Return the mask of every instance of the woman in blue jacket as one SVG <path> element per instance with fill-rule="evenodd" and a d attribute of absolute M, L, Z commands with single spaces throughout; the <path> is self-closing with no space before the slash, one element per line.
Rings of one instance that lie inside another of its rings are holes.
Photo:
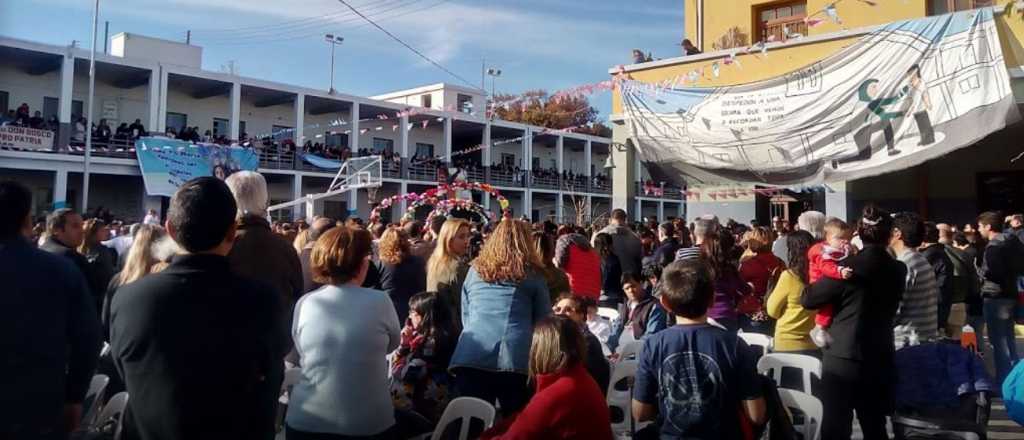
<path fill-rule="evenodd" d="M 531 242 L 531 233 L 528 223 L 505 218 L 500 222 L 474 262 L 463 285 L 461 297 L 463 330 L 452 358 L 450 369 L 455 376 L 455 385 L 461 396 L 476 397 L 492 403 L 499 401 L 502 412 L 507 415 L 519 411 L 529 401 L 528 364 L 534 324 L 551 313 L 550 298 L 542 270 L 543 265 Z"/>

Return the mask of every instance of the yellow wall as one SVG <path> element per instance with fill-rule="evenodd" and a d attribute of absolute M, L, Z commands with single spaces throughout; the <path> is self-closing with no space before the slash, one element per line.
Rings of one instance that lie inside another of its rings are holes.
<path fill-rule="evenodd" d="M 873 7 L 859 0 L 806 0 L 807 15 L 827 20 L 808 30 L 808 35 L 819 35 L 866 26 L 924 16 L 927 12 L 927 0 L 892 1 L 888 0 L 872 0 L 879 5 Z M 713 51 L 712 42 L 716 41 L 734 27 L 739 28 L 742 33 L 748 35 L 748 44 L 758 41 L 759 37 L 754 35 L 755 27 L 755 9 L 767 5 L 792 3 L 792 0 L 704 0 L 704 51 Z M 689 37 L 696 41 L 698 0 L 685 0 L 685 29 Z M 836 2 L 836 10 L 843 24 L 839 25 L 832 22 L 823 12 L 814 16 L 832 2 Z"/>
<path fill-rule="evenodd" d="M 703 87 L 734 85 L 758 81 L 782 75 L 827 57 L 856 41 L 858 36 L 823 42 L 799 44 L 769 50 L 766 56 L 759 53 L 746 54 L 742 51 L 738 52 L 739 67 L 723 65 L 722 61 L 728 52 L 723 51 L 721 57 L 684 63 L 685 58 L 679 58 L 680 63 L 671 65 L 628 72 L 633 80 L 654 83 L 685 75 L 696 69 L 704 68 L 705 75 L 695 83 L 686 82 L 686 86 Z M 927 1 L 921 0 L 893 1 L 874 0 L 879 6 L 872 7 L 858 0 L 844 0 L 837 3 L 837 10 L 846 27 L 850 29 L 925 16 Z M 733 26 L 740 26 L 748 34 L 753 23 L 751 12 L 754 5 L 785 2 L 761 0 L 704 0 L 705 16 L 705 46 L 710 47 L 711 43 Z M 1014 10 L 997 15 L 996 21 L 1007 67 L 1018 67 L 1024 63 L 1024 13 Z M 694 39 L 697 0 L 686 0 L 686 27 L 689 38 Z M 830 22 L 812 28 L 811 36 L 839 32 L 841 28 Z M 809 15 L 834 0 L 807 0 Z M 621 98 L 616 92 L 612 97 L 612 113 L 621 113 Z M 720 65 L 720 76 L 714 79 L 710 67 L 717 61 Z M 998 0 L 997 4 L 1009 4 L 1013 0 Z"/>

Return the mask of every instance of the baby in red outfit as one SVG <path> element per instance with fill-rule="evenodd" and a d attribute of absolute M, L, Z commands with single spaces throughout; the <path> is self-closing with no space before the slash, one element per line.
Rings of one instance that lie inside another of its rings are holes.
<path fill-rule="evenodd" d="M 853 274 L 852 268 L 843 266 L 843 261 L 853 254 L 853 249 L 850 245 L 851 230 L 848 224 L 838 218 L 830 218 L 824 225 L 825 240 L 814 245 L 808 250 L 809 270 L 809 282 L 814 283 L 823 277 L 840 280 L 849 279 Z M 832 339 L 827 330 L 831 324 L 833 312 L 833 305 L 826 305 L 818 310 L 815 319 L 815 325 L 810 334 L 812 340 L 818 347 L 826 347 L 831 344 Z"/>

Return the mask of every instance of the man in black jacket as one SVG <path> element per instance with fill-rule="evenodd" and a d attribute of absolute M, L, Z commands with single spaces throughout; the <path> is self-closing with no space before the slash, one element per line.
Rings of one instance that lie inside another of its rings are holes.
<path fill-rule="evenodd" d="M 855 410 L 866 440 L 887 439 L 885 416 L 892 411 L 889 404 L 894 370 L 894 344 L 893 323 L 905 284 L 906 266 L 889 254 L 886 248 L 892 231 L 892 220 L 887 213 L 868 207 L 859 227 L 859 234 L 864 244 L 864 250 L 848 260 L 855 276 L 848 280 L 822 279 L 805 289 L 801 302 L 807 309 L 816 309 L 831 303 L 834 308 L 833 322 L 830 330 L 835 342 L 824 349 L 822 381 L 824 412 L 821 438 L 843 440 L 851 437 L 853 411 Z"/>
<path fill-rule="evenodd" d="M 939 242 L 939 230 L 934 222 L 924 222 L 923 240 L 918 250 L 933 268 L 936 284 L 939 289 L 938 314 L 938 327 L 941 337 L 946 328 L 952 306 L 954 273 L 952 261 L 946 251 L 946 246 Z"/>
<path fill-rule="evenodd" d="M 47 239 L 39 248 L 43 250 L 66 258 L 76 266 L 83 274 L 87 273 L 87 260 L 75 250 L 84 241 L 83 217 L 69 208 L 63 208 L 55 211 L 47 217 Z"/>
<path fill-rule="evenodd" d="M 997 374 L 997 388 L 1001 385 L 1018 359 L 1014 329 L 1014 309 L 1017 299 L 1019 281 L 1024 275 L 1024 246 L 1014 233 L 1003 233 L 1002 217 L 996 212 L 985 212 L 978 217 L 978 232 L 988 240 L 981 269 L 982 284 L 983 310 L 989 342 L 993 348 L 994 362 Z"/>
<path fill-rule="evenodd" d="M 0 322 L 0 345 L 3 349 L 3 359 L 0 363 L 0 379 L 4 385 L 0 394 L 0 439 L 61 439 L 78 426 L 83 412 L 82 404 L 97 362 L 101 343 L 98 319 L 83 276 L 68 259 L 49 254 L 35 248 L 27 239 L 31 229 L 31 194 L 28 189 L 14 182 L 2 182 L 0 186 L 0 259 L 0 279 L 4 283 L 0 293 L 0 310 L 8 311 Z"/>
<path fill-rule="evenodd" d="M 674 261 L 676 252 L 681 247 L 678 241 L 675 237 L 675 228 L 671 222 L 662 222 L 658 227 L 658 236 L 660 244 L 655 250 L 651 257 L 651 261 L 662 267 L 666 266 Z"/>
<path fill-rule="evenodd" d="M 226 184 L 216 178 L 203 177 L 184 182 L 171 200 L 166 226 L 168 233 L 184 251 L 164 270 L 121 288 L 113 299 L 111 308 L 110 341 L 115 364 L 125 381 L 130 398 L 125 418 L 125 432 L 128 439 L 158 440 L 171 439 L 273 439 L 277 395 L 282 379 L 286 345 L 283 336 L 280 297 L 268 286 L 232 273 L 227 257 L 235 237 L 236 204 Z"/>

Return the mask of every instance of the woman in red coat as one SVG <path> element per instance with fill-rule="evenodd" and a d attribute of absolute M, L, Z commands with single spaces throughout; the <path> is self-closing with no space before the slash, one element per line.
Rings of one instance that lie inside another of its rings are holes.
<path fill-rule="evenodd" d="M 768 293 L 769 284 L 776 280 L 786 268 L 785 263 L 771 252 L 771 246 L 773 239 L 771 231 L 763 227 L 756 227 L 743 236 L 742 246 L 746 248 L 739 267 L 739 273 L 742 280 L 750 285 L 752 293 L 741 300 L 738 306 L 740 327 L 744 332 L 752 332 L 765 334 L 770 336 L 774 334 L 774 323 L 765 311 L 765 297 Z"/>
<path fill-rule="evenodd" d="M 536 392 L 525 408 L 518 414 L 505 420 L 482 434 L 482 439 L 570 439 L 605 440 L 613 438 L 608 410 L 603 394 L 584 366 L 586 355 L 586 344 L 579 325 L 566 317 L 554 316 L 543 320 L 535 326 L 530 354 L 530 372 L 536 384 Z"/>
<path fill-rule="evenodd" d="M 567 274 L 572 294 L 591 299 L 598 301 L 602 288 L 601 257 L 586 238 L 578 234 L 568 234 L 560 237 L 556 244 L 554 261 L 556 267 L 563 270 Z"/>

